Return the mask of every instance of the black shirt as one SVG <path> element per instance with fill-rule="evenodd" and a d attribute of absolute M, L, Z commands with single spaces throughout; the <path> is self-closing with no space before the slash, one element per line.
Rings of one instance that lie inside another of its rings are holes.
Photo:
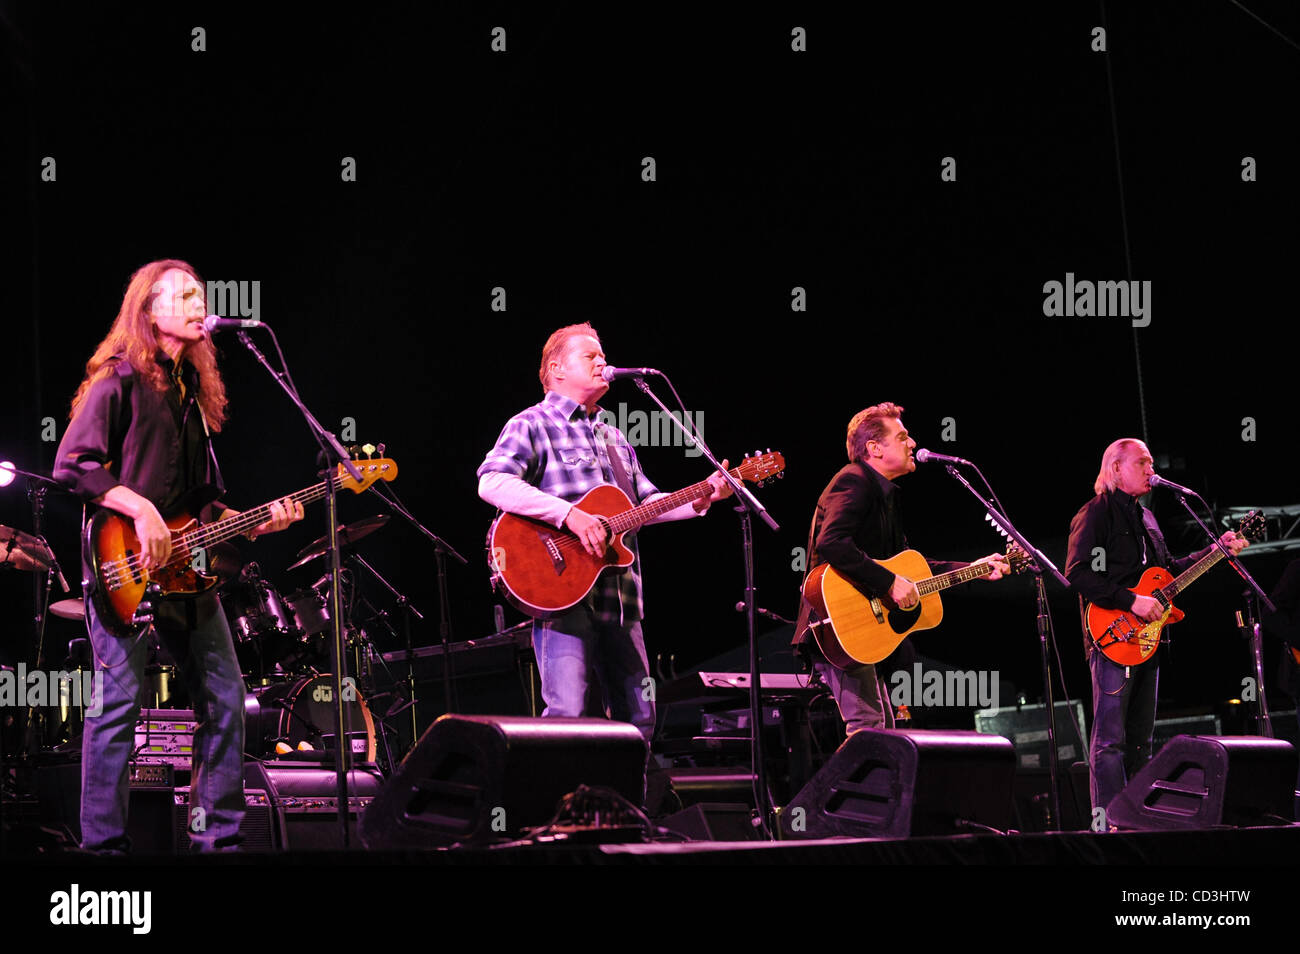
<path fill-rule="evenodd" d="M 125 359 L 116 359 L 115 371 L 95 382 L 75 418 L 70 423 L 59 446 L 53 476 L 88 503 L 120 484 L 150 500 L 167 519 L 181 506 L 210 520 L 226 508 L 216 503 L 222 492 L 220 477 L 206 435 L 197 400 L 199 386 L 198 371 L 188 362 L 181 363 L 186 396 L 182 399 L 172 360 L 161 352 L 155 358 L 168 376 L 169 387 L 160 393 L 147 384 Z"/>
<path fill-rule="evenodd" d="M 1117 489 L 1099 494 L 1083 506 L 1073 518 L 1068 547 L 1065 574 L 1080 597 L 1104 609 L 1132 611 L 1136 596 L 1130 589 L 1138 583 L 1147 568 L 1162 567 L 1177 575 L 1209 551 L 1209 547 L 1180 559 L 1173 559 L 1153 514 L 1126 492 Z M 1090 647 L 1091 641 L 1084 630 L 1085 646 Z M 1104 562 L 1099 558 L 1098 547 L 1104 553 Z"/>

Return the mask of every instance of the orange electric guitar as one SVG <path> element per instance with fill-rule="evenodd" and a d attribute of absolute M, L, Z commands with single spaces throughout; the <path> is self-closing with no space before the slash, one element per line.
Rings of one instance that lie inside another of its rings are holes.
<path fill-rule="evenodd" d="M 577 604 L 588 594 L 603 570 L 628 567 L 635 559 L 622 538 L 650 520 L 710 493 L 707 479 L 665 497 L 634 507 L 622 489 L 611 485 L 596 486 L 574 505 L 603 521 L 609 534 L 609 543 L 602 557 L 588 555 L 576 534 L 541 521 L 508 513 L 499 516 L 490 528 L 486 545 L 493 583 L 510 603 L 527 615 L 537 618 L 551 617 Z M 745 458 L 741 465 L 728 471 L 735 478 L 759 484 L 782 473 L 786 464 L 782 454 L 772 452 Z"/>
<path fill-rule="evenodd" d="M 185 511 L 164 518 L 171 533 L 172 551 L 167 563 L 150 571 L 141 567 L 142 550 L 131 519 L 104 507 L 97 511 L 86 527 L 84 544 L 88 563 L 93 572 L 92 596 L 101 621 L 120 635 L 129 634 L 147 588 L 152 584 L 160 597 L 194 597 L 216 586 L 219 578 L 206 572 L 206 548 L 250 530 L 270 519 L 270 508 L 278 500 L 204 526 Z M 397 476 L 397 466 L 391 459 L 361 459 L 353 461 L 363 477 L 360 482 L 350 476 L 341 464 L 332 480 L 335 487 L 361 493 L 378 480 L 391 481 Z M 289 495 L 303 504 L 324 497 L 327 484 L 323 482 Z"/>
<path fill-rule="evenodd" d="M 1223 552 L 1216 547 L 1175 578 L 1167 570 L 1159 567 L 1148 568 L 1131 592 L 1157 599 L 1163 605 L 1163 614 L 1158 620 L 1148 623 L 1125 611 L 1103 609 L 1089 602 L 1085 614 L 1086 628 L 1096 647 L 1115 663 L 1126 666 L 1138 665 L 1150 659 L 1158 647 L 1164 625 L 1182 620 L 1185 614 L 1173 605 L 1174 597 L 1222 559 Z M 1241 522 L 1237 531 L 1251 540 L 1257 537 L 1266 524 L 1260 511 L 1250 511 Z"/>

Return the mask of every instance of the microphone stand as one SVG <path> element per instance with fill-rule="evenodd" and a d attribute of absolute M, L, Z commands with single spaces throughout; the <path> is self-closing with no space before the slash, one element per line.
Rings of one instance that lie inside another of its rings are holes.
<path fill-rule="evenodd" d="M 1249 640 L 1250 651 L 1256 683 L 1256 724 L 1260 735 L 1269 738 L 1275 738 L 1266 696 L 1263 668 L 1262 630 L 1258 608 L 1258 602 L 1250 600 L 1253 594 L 1248 590 L 1244 594 L 1246 605 L 1245 615 L 1239 609 L 1235 615 L 1238 628 L 1242 635 Z"/>
<path fill-rule="evenodd" d="M 655 402 L 683 434 L 689 446 L 698 447 L 706 458 L 730 485 L 739 503 L 735 509 L 741 516 L 743 557 L 745 569 L 745 601 L 749 646 L 750 682 L 751 757 L 755 783 L 755 804 L 762 834 L 768 841 L 773 838 L 762 743 L 761 675 L 759 671 L 758 648 L 756 629 L 753 540 L 751 516 L 757 514 L 774 532 L 780 528 L 763 506 L 744 484 L 724 469 L 698 433 L 692 434 L 693 427 L 688 429 L 683 421 L 689 419 L 686 409 L 666 375 L 662 375 L 681 406 L 682 420 L 678 419 L 654 393 L 642 376 L 634 376 L 635 385 Z"/>
<path fill-rule="evenodd" d="M 423 525 L 393 497 L 379 491 L 376 484 L 372 488 L 391 510 L 401 516 L 434 545 L 438 572 L 440 608 L 440 634 L 443 651 L 443 684 L 445 713 L 454 713 L 452 681 L 452 662 L 449 647 L 451 639 L 451 627 L 446 570 L 446 556 L 451 555 L 463 565 L 468 565 L 468 561 L 446 542 Z M 408 683 L 412 700 L 412 746 L 419 740 L 418 725 L 414 704 L 415 696 L 414 656 L 411 641 L 409 618 L 407 616 L 405 629 L 408 675 Z M 400 607 L 413 610 L 402 596 L 389 588 L 397 598 Z M 423 616 L 415 611 L 416 616 L 423 621 Z"/>
<path fill-rule="evenodd" d="M 1046 709 L 1051 817 L 1048 821 L 1048 831 L 1059 830 L 1060 818 L 1059 764 L 1055 736 L 1055 712 L 1050 660 L 1054 640 L 1043 573 L 1049 574 L 1065 589 L 1071 589 L 1068 581 L 1047 557 L 1016 529 L 1000 508 L 993 503 L 995 496 L 990 488 L 990 499 L 986 499 L 960 473 L 953 464 L 945 464 L 946 471 L 972 494 L 986 510 L 989 518 L 998 530 L 1015 541 L 1034 561 L 1033 571 L 1035 582 L 1037 609 L 1036 627 L 1040 646 L 1040 657 Z M 977 466 L 971 464 L 986 486 L 988 482 Z"/>
<path fill-rule="evenodd" d="M 287 372 L 287 365 L 273 330 L 268 325 L 262 324 L 271 335 L 285 372 L 274 369 L 246 332 L 238 331 L 238 337 L 272 376 L 299 410 L 321 448 L 327 510 L 331 583 L 331 625 L 333 637 L 331 651 L 334 671 L 332 688 L 335 713 L 335 762 L 337 786 L 337 812 L 341 846 L 346 851 L 350 846 L 348 823 L 348 779 L 351 767 L 351 740 L 346 731 L 348 719 L 344 704 L 342 675 L 346 658 L 344 649 L 337 505 L 334 481 L 338 464 L 354 479 L 361 483 L 361 474 L 335 436 L 323 428 L 301 400 Z"/>
<path fill-rule="evenodd" d="M 1196 492 L 1162 480 L 1161 485 L 1170 488 L 1183 507 L 1206 534 L 1213 547 L 1217 548 L 1246 583 L 1250 589 L 1246 591 L 1248 619 L 1243 620 L 1240 610 L 1235 614 L 1239 629 L 1250 638 L 1253 662 L 1257 683 L 1257 726 L 1266 737 L 1274 737 L 1267 705 L 1262 665 L 1262 640 L 1258 614 L 1250 610 L 1251 589 L 1257 601 L 1262 603 L 1270 613 L 1277 613 L 1276 606 L 1240 562 L 1196 513 L 1186 500 L 1187 494 L 1194 496 L 1213 515 L 1213 509 Z"/>
<path fill-rule="evenodd" d="M 1213 515 L 1213 509 L 1195 491 L 1177 486 L 1168 481 L 1162 481 L 1161 486 L 1169 487 L 1187 512 L 1206 534 L 1213 547 L 1218 549 L 1240 576 L 1254 592 L 1270 613 L 1278 612 L 1276 606 L 1234 555 L 1222 544 L 1220 540 L 1187 502 L 1186 495 L 1191 494 Z"/>

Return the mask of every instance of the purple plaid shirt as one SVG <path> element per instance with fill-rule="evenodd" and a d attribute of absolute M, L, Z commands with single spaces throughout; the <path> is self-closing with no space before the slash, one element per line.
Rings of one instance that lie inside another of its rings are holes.
<path fill-rule="evenodd" d="M 618 455 L 634 491 L 634 505 L 659 492 L 643 474 L 634 451 L 618 428 L 596 420 L 598 408 L 588 417 L 577 402 L 549 390 L 542 401 L 509 419 L 491 450 L 477 472 L 478 477 L 494 472 L 515 475 L 540 490 L 569 503 L 576 503 L 589 491 L 601 485 L 618 485 L 608 457 L 607 443 Z M 605 570 L 585 600 L 601 622 L 618 624 L 643 619 L 643 603 L 639 551 L 634 533 L 624 539 L 636 560 L 623 571 Z"/>

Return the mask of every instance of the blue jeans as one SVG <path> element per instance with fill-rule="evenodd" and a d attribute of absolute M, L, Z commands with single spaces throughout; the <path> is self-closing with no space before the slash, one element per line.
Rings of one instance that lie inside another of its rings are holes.
<path fill-rule="evenodd" d="M 1158 659 L 1131 668 L 1114 663 L 1095 647 L 1090 654 L 1089 663 L 1092 676 L 1093 722 L 1090 750 L 1091 797 L 1093 808 L 1105 808 L 1123 789 L 1131 777 L 1150 760 L 1157 707 Z"/>
<path fill-rule="evenodd" d="M 650 677 L 640 622 L 605 624 L 598 622 L 589 608 L 581 606 L 555 618 L 533 622 L 533 643 L 546 707 L 542 716 L 575 717 L 603 715 L 586 711 L 587 694 L 594 678 L 611 718 L 636 725 L 649 744 L 654 734 L 656 722 L 653 682 Z"/>
<path fill-rule="evenodd" d="M 202 851 L 237 845 L 245 806 L 243 792 L 244 686 L 227 622 L 216 596 L 160 604 L 156 613 L 157 633 L 183 672 L 197 722 L 193 753 L 191 789 L 187 826 L 193 846 Z M 103 626 L 91 601 L 87 599 L 87 618 L 97 674 L 102 674 L 103 697 L 99 716 L 87 716 L 84 727 L 81 808 L 82 846 L 89 850 L 125 847 L 128 795 L 128 769 L 135 747 L 135 729 L 144 695 L 144 671 L 149 653 L 149 635 L 116 637 Z"/>

